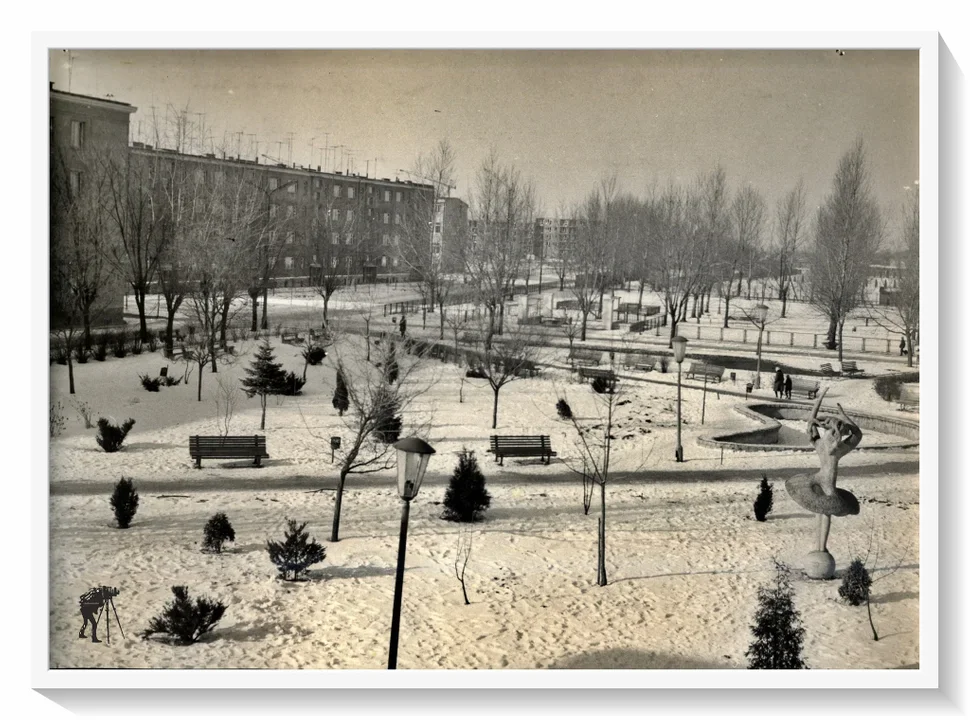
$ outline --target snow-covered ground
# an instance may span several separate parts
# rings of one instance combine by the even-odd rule
[[[570,470],[579,460],[572,429],[555,415],[556,394],[565,393],[576,415],[595,425],[599,399],[562,369],[548,366],[538,378],[512,382],[501,391],[497,430],[491,430],[492,393],[484,380],[465,381],[459,404],[460,374],[456,367],[430,360],[414,376],[428,386],[404,424],[430,423],[429,441],[436,449],[425,483],[411,510],[399,666],[413,668],[590,668],[745,667],[757,587],[772,578],[774,558],[798,567],[813,545],[815,519],[786,496],[784,479],[818,465],[811,453],[724,453],[696,445],[696,436],[747,425],[733,407],[743,400],[743,384],[708,387],[703,427],[700,385],[686,382],[683,397],[685,463],[676,463],[676,375],[635,373],[622,381],[613,455],[614,480],[607,489],[607,587],[595,585],[597,502],[587,517],[582,510],[582,484]],[[254,345],[247,340],[235,362],[203,377],[203,402],[195,402],[197,368],[188,383],[150,394],[141,388],[137,374],[182,370],[155,353],[76,366],[77,395],[67,396],[67,368],[51,366],[51,393],[69,414],[64,434],[51,442],[51,667],[379,668],[385,666],[400,515],[393,470],[347,480],[339,543],[328,543],[336,466],[330,462],[329,436],[349,434],[331,404],[334,382],[333,356],[308,371],[303,395],[268,404],[266,432],[259,431],[259,400],[241,399],[230,433],[265,433],[271,459],[257,469],[248,461],[207,462],[197,471],[188,455],[188,435],[217,433],[217,378],[238,382]],[[834,519],[829,545],[841,571],[854,556],[878,556],[872,615],[881,640],[873,642],[865,610],[838,602],[838,581],[809,581],[796,572],[796,602],[806,628],[805,659],[812,668],[910,668],[919,661],[919,452],[854,452],[843,459],[839,482],[863,501],[860,516]],[[471,605],[464,606],[453,566],[459,526],[439,519],[447,478],[462,447],[476,450],[493,497],[485,522],[472,526],[473,549],[467,573]],[[136,637],[169,598],[176,583],[228,603],[226,616],[206,641],[186,648]],[[280,582],[265,550],[266,539],[281,539],[286,517],[304,521],[328,553],[306,583]],[[96,584],[116,585],[123,592],[115,601],[128,638],[99,646],[78,639],[78,594]],[[507,459],[501,468],[486,453],[490,434],[549,434],[558,456],[548,467],[535,460]],[[88,403],[95,415],[137,420],[122,452],[104,454],[71,407],[71,400]],[[878,398],[869,379],[832,381],[826,403],[877,414],[918,417]],[[116,529],[108,502],[111,487],[123,475],[133,477],[142,501],[131,530]],[[218,510],[227,513],[237,533],[235,546],[219,557],[200,553],[203,523]],[[775,486],[774,510],[765,524],[754,521],[751,507],[763,472]],[[275,344],[286,369],[303,372],[298,348]],[[898,359],[873,357],[866,370],[902,369]],[[360,342],[348,338],[337,350],[347,356],[360,352]],[[787,360],[817,367],[816,358],[792,354]],[[566,351],[549,351],[546,360],[562,366]]]

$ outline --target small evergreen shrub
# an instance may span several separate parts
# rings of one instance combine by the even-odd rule
[[[397,400],[390,391],[383,389],[380,398],[374,401],[379,410],[379,416],[372,434],[378,441],[387,444],[391,444],[398,441],[403,425],[401,417],[397,415],[399,408]]]
[[[301,394],[302,388],[306,382],[302,377],[298,376],[292,371],[288,371],[284,375],[279,395],[289,396],[293,396]]]
[[[753,504],[756,520],[760,522],[764,522],[768,514],[772,509],[773,505],[773,486],[769,484],[766,475],[763,475],[760,485],[760,491]]]
[[[267,540],[267,549],[271,562],[278,568],[280,579],[294,581],[305,577],[307,569],[311,566],[324,560],[326,556],[325,548],[309,536],[305,529],[308,523],[297,524],[295,520],[287,519],[288,528],[284,533],[284,539],[282,543]]]
[[[159,346],[159,336],[155,331],[149,330],[147,340],[147,345],[148,351],[153,353],[156,352]]]
[[[132,355],[140,355],[143,351],[143,344],[139,338],[134,338],[131,343],[130,347],[130,351]]]
[[[776,575],[774,584],[761,586],[758,590],[758,608],[755,615],[755,624],[750,626],[754,639],[745,654],[748,659],[748,669],[808,669],[801,657],[805,629],[801,625],[800,614],[794,606],[794,591],[791,583],[789,567],[776,561]]]
[[[615,380],[610,380],[606,378],[596,377],[591,382],[592,389],[599,394],[613,394],[615,390]]]
[[[881,398],[887,401],[895,401],[899,399],[903,383],[910,383],[919,382],[919,372],[911,372],[909,373],[899,373],[887,376],[878,377],[873,381],[873,385],[876,392]]]
[[[97,420],[98,434],[96,438],[99,445],[106,452],[117,452],[121,447],[128,433],[135,423],[133,419],[129,419],[120,426],[112,424],[110,420],[102,417]]]
[[[102,362],[106,360],[108,353],[111,337],[111,333],[104,331],[97,334],[94,339],[92,355],[96,361]]]
[[[183,378],[179,377],[175,377],[171,375],[167,375],[163,378],[160,378],[166,387],[176,386],[180,384]]]
[[[138,494],[130,478],[122,477],[116,485],[110,500],[111,505],[119,528],[126,529],[130,527],[130,523],[137,511],[139,500]]]
[[[341,417],[345,411],[349,408],[349,396],[346,384],[342,371],[339,368],[336,375],[336,384],[332,402],[333,407],[338,410],[338,413]]]
[[[128,353],[128,337],[126,329],[121,329],[112,335],[112,352],[115,357],[120,358],[124,358]]]
[[[226,514],[221,512],[215,514],[209,519],[204,527],[203,532],[202,550],[206,552],[217,553],[221,553],[223,546],[226,542],[235,542],[235,533]]]
[[[227,606],[221,602],[205,597],[199,597],[192,603],[187,586],[172,586],[174,601],[165,605],[161,615],[152,618],[147,629],[142,634],[143,640],[157,634],[166,635],[175,640],[176,644],[187,645],[197,642],[202,635],[210,631],[223,617]]]
[[[312,366],[318,366],[326,356],[326,352],[324,348],[319,346],[314,345],[303,350],[302,354],[307,363]]]
[[[463,448],[459,456],[459,460],[451,478],[444,500],[443,519],[456,522],[475,522],[481,520],[485,509],[489,508],[491,497],[485,487],[486,479],[479,467],[474,451]]]
[[[661,355],[659,358],[659,364],[661,373],[667,373],[668,371],[670,359],[667,356]]]
[[[91,354],[91,349],[83,343],[78,343],[74,349],[74,357],[76,362],[80,364],[86,364]]]
[[[146,374],[139,375],[142,386],[149,392],[158,392],[163,378],[157,377],[152,378],[152,377]]]
[[[568,403],[564,398],[561,398],[557,401],[556,408],[559,418],[566,420],[571,419],[573,416],[571,409]]]
[[[52,361],[60,365],[67,365],[68,359],[68,352],[66,343],[59,341],[54,344],[51,353]]]
[[[850,563],[838,591],[841,598],[851,605],[856,606],[866,603],[872,581],[870,574],[861,559],[857,558]]]

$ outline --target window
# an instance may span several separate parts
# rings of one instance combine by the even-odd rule
[[[337,208],[333,208],[331,211],[331,219],[334,221],[339,221],[340,217],[340,210]]]
[[[271,230],[268,235],[270,245],[275,243],[277,234],[275,230]]]
[[[294,213],[294,206],[290,205],[289,204],[286,208],[286,217],[292,217]]]
[[[313,254],[312,257],[312,261],[313,263],[317,263],[318,261],[317,254]]]
[[[347,198],[350,199],[354,199],[355,195],[355,188],[351,186],[352,187],[348,187],[347,192]]]
[[[390,220],[390,214],[386,212],[384,213],[383,214],[383,224],[389,224]]]
[[[391,198],[391,191],[389,190],[384,190],[383,196],[384,202],[390,202]]]
[[[401,222],[401,216],[399,213],[395,213],[394,216],[394,224],[398,226]]]
[[[86,122],[80,121],[71,121],[71,148],[80,149],[84,147],[85,139]]]
[[[397,257],[393,257],[395,258],[392,258],[392,266],[396,268],[397,267],[398,267],[399,260]]]
[[[339,236],[335,234],[333,235],[332,236],[332,245],[339,245]]]
[[[394,232],[393,237],[393,243],[396,247],[399,243],[399,234]]]
[[[341,186],[339,185],[334,185],[333,188],[333,196],[336,197],[340,197],[341,195]]]
[[[387,257],[385,256],[381,256],[380,263],[382,267],[386,267],[387,265]]]
[[[294,239],[294,233],[291,231],[287,233],[285,241],[288,245],[293,243]]]
[[[274,204],[271,204],[269,208],[269,216],[272,220],[272,218],[276,218],[278,209],[278,206]]]
[[[288,194],[295,194],[296,192],[296,188],[297,184],[296,181],[293,181],[288,184],[286,189]]]
[[[386,246],[387,245],[389,244],[389,235],[385,233],[385,234],[382,235],[382,245]]]
[[[279,182],[278,178],[272,177],[269,180],[269,190],[272,191],[279,189]]]
[[[287,270],[292,270],[294,266],[294,262],[292,257],[284,257],[284,268]]]
[[[372,186],[368,186],[368,193],[369,195],[373,194],[374,190],[374,187]]]
[[[320,178],[314,178],[313,181],[313,188],[318,189],[320,186]]]
[[[442,231],[442,227],[441,223],[436,223],[434,226],[434,233],[440,234]]]
[[[402,200],[402,192],[400,191],[396,191],[395,196],[396,203],[397,202],[401,202]]]
[[[71,171],[69,175],[70,190],[75,195],[79,194],[81,190],[82,178],[82,173],[78,171]]]
[[[354,212],[351,208],[346,211],[346,218],[348,222],[352,221],[354,216]]]
[[[337,268],[338,264],[338,258],[336,257],[332,257],[331,260],[331,267],[333,268]]]

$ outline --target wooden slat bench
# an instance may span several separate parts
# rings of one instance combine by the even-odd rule
[[[298,344],[303,342],[304,338],[300,330],[292,328],[284,328],[281,332],[281,342],[291,344]]]
[[[649,372],[655,368],[656,361],[654,357],[642,355],[635,353],[624,353],[623,364],[625,368],[632,368]]]
[[[616,382],[618,378],[612,369],[602,368],[581,367],[577,369],[579,379],[583,381],[588,380],[592,380],[598,378],[612,382]]]
[[[828,377],[835,377],[839,375],[832,367],[831,363],[823,363],[820,367],[822,375]]]
[[[808,398],[812,399],[817,396],[820,386],[820,382],[801,378],[792,378],[792,389],[791,391],[793,395],[805,393]]]
[[[183,345],[178,346],[173,346],[172,351],[166,355],[172,360],[185,358],[190,360],[192,358],[192,354],[191,350],[187,350]]]
[[[599,365],[602,359],[603,351],[590,350],[579,348],[575,348],[570,351],[568,358],[571,363],[584,366],[590,366]]]
[[[851,377],[857,375],[862,375],[864,371],[857,367],[856,361],[845,361],[841,363],[842,367],[842,375],[848,375]]]
[[[900,396],[898,400],[898,410],[905,410],[908,406],[915,409],[919,409],[920,399],[919,390],[918,386],[903,385],[901,389]]]
[[[216,459],[239,459],[254,458],[254,466],[260,466],[262,458],[269,458],[266,448],[266,436],[253,435],[249,436],[190,436],[190,455],[196,462],[195,468],[201,468],[201,462],[203,458]]]
[[[721,383],[725,370],[723,367],[694,362],[693,361],[686,372],[686,377],[695,379],[699,378],[705,378],[709,381]]]
[[[504,457],[508,456],[517,457],[539,457],[545,459],[545,464],[549,464],[552,456],[557,456],[556,452],[552,451],[549,436],[494,436],[490,437],[490,452],[494,454],[500,465],[504,464]]]

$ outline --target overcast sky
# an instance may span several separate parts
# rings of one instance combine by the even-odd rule
[[[869,148],[874,192],[893,228],[908,190],[918,178],[918,51],[846,50],[843,56],[834,49],[814,50],[391,51],[329,51],[75,50],[57,51],[51,53],[50,76],[57,88],[127,102],[139,107],[132,119],[132,138],[150,141],[151,107],[164,116],[166,106],[202,113],[211,143],[252,155],[255,134],[259,153],[287,160],[286,133],[292,133],[292,161],[307,164],[320,165],[323,146],[352,148],[355,171],[381,177],[408,177],[397,169],[412,167],[415,156],[446,137],[458,153],[458,195],[467,199],[477,166],[491,146],[535,181],[544,213],[554,216],[562,203],[576,202],[615,168],[622,189],[641,195],[671,179],[686,182],[721,162],[732,190],[751,182],[771,204],[803,176],[812,210],[826,195],[840,155],[861,135]]]

